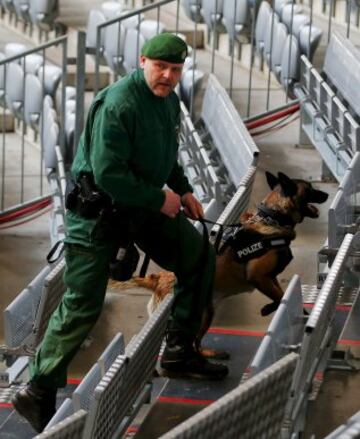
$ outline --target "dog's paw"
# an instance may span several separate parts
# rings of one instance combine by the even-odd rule
[[[266,316],[270,314],[275,311],[276,311],[280,304],[280,302],[275,302],[275,301],[271,303],[264,306],[261,310],[261,314],[262,316]]]

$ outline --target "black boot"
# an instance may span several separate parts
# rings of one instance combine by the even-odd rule
[[[42,388],[34,382],[29,382],[25,388],[17,392],[12,399],[12,403],[17,412],[26,419],[37,432],[41,433],[56,412],[56,390]]]
[[[175,330],[168,330],[166,337],[167,342],[161,361],[161,366],[167,376],[174,377],[187,377],[208,380],[221,380],[229,373],[227,366],[222,364],[210,362],[194,349],[193,344],[193,340],[186,336],[181,331]]]

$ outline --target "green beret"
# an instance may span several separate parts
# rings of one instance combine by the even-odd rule
[[[149,58],[154,59],[158,59],[166,61],[172,63],[184,63],[185,59],[187,55],[187,44],[179,37],[174,34],[170,33],[161,33],[152,38],[145,43],[142,48],[141,54]]]

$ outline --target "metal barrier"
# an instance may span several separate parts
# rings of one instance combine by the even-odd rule
[[[63,273],[65,266],[65,261],[61,260],[53,267],[46,266],[39,274],[14,300],[4,311],[4,321],[6,346],[1,347],[2,353],[11,353],[17,355],[33,355],[44,334],[50,317],[60,301],[65,289],[62,278]]]
[[[161,439],[192,439],[205,438],[210,439],[227,438],[231,439],[260,438],[279,438],[283,417],[293,375],[298,359],[298,354],[291,353],[246,382],[240,385],[219,399],[161,437]]]
[[[85,437],[98,438],[117,438],[121,436],[141,406],[150,396],[150,388],[148,383],[151,381],[163,337],[173,301],[173,295],[168,295],[136,336],[130,342],[126,347],[124,356],[118,356],[96,388],[90,406],[85,432]]]
[[[336,304],[351,248],[353,239],[353,235],[347,234],[344,239],[318,296],[314,306],[306,324],[304,336],[301,346],[300,355],[300,359],[296,369],[293,383],[291,389],[291,394],[288,405],[284,430],[287,438],[293,433],[297,433],[303,430],[307,401],[315,373],[323,371],[335,346],[342,329],[335,324],[334,320]]]
[[[72,398],[67,398],[59,408],[46,426],[46,430],[48,430],[74,413],[81,409],[88,411],[94,394],[94,390],[110,368],[114,363],[118,356],[123,355],[125,351],[124,339],[122,333],[117,333],[93,366],[87,373],[75,390],[72,395]]]
[[[240,185],[242,179],[250,167],[257,165],[259,151],[252,138],[246,128],[226,91],[221,85],[215,75],[211,74],[208,79],[202,106],[201,117],[207,131],[210,135],[213,143],[228,173],[230,182],[236,188]]]
[[[54,168],[55,145],[59,144],[64,152],[65,148],[64,130],[59,130],[57,118],[51,106],[60,82],[62,83],[62,96],[61,103],[65,102],[65,98],[67,50],[67,37],[62,37],[29,50],[21,46],[18,54],[0,60],[0,68],[3,81],[1,85],[2,125],[2,146],[1,163],[2,167],[0,212],[4,212],[10,207],[18,202],[22,204],[49,191],[46,185],[46,168]],[[62,60],[61,68],[51,64],[46,59],[47,50],[57,48],[61,50]],[[10,114],[15,119],[16,133],[6,131],[5,118]],[[61,127],[65,127],[65,105],[62,105],[62,110],[59,118]]]
[[[34,437],[37,439],[83,439],[83,435],[87,414],[85,410],[79,410],[54,426],[47,430]]]
[[[265,335],[250,365],[249,365],[243,378],[247,379],[257,374],[283,357],[290,352],[297,351],[301,344],[304,335],[305,323],[305,317],[303,311],[301,284],[299,276],[295,275],[291,280],[287,288],[280,305],[273,317]]]
[[[347,422],[339,427],[334,431],[325,437],[324,439],[355,439],[360,437],[360,412],[355,413]]]
[[[330,206],[328,214],[328,248],[333,249],[338,249],[346,233],[357,233],[359,226],[357,219],[359,214],[360,204],[360,154],[358,151],[354,156],[340,184],[337,192]]]
[[[356,287],[358,278],[360,249],[358,244],[359,228],[359,223],[358,219],[360,208],[360,154],[358,151],[354,156],[349,166],[346,171],[328,211],[328,232],[327,239],[318,254],[318,280],[320,284],[326,276],[328,271],[328,267],[332,262],[346,234],[350,233],[354,234],[356,238],[353,246],[353,250],[349,262],[351,268],[351,272],[347,273],[347,283],[350,285],[354,283]]]

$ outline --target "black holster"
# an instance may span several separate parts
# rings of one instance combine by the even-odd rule
[[[66,188],[65,201],[65,207],[83,217],[89,219],[93,219],[98,217],[106,210],[110,210],[113,205],[109,196],[102,192],[96,187],[92,173],[79,173],[79,175],[76,182],[72,180],[69,181]]]

